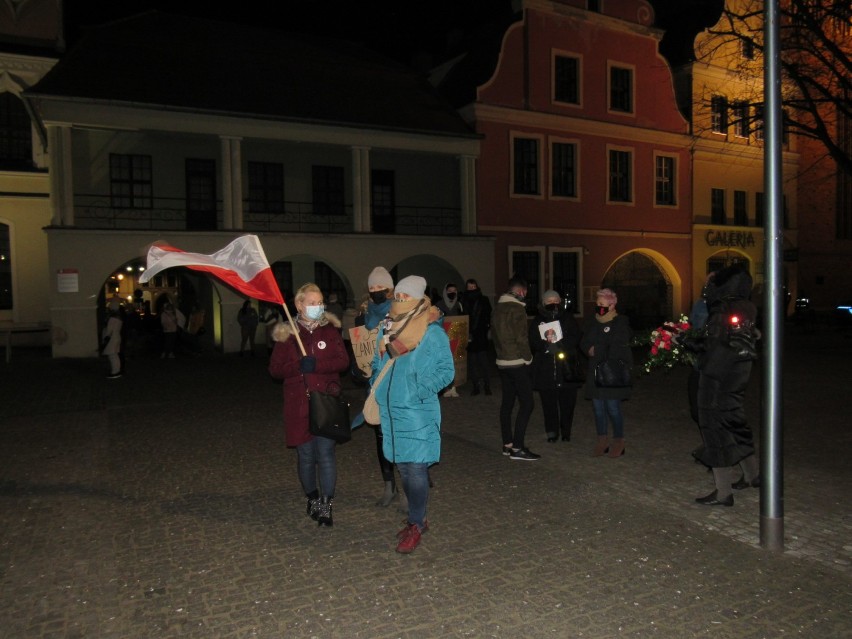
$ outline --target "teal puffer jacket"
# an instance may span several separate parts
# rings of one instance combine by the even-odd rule
[[[439,324],[434,323],[429,325],[419,345],[412,351],[399,357],[375,389],[375,397],[380,409],[384,457],[394,463],[434,463],[440,460],[441,437],[440,433],[441,417],[438,393],[453,381],[455,374],[453,359],[448,337]],[[388,353],[380,357],[376,347],[371,385],[388,360]],[[378,340],[383,338],[380,330]]]

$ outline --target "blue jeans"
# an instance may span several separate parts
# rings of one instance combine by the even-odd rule
[[[624,438],[624,421],[621,409],[621,399],[592,399],[597,435],[605,437],[608,433],[608,418],[612,421],[613,427],[613,438]]]
[[[429,483],[428,470],[429,464],[423,463],[404,463],[397,463],[397,467],[401,476],[404,491],[408,501],[408,522],[415,524],[422,530],[425,524],[426,510],[429,494]]]
[[[307,496],[318,490],[317,479],[321,488],[321,495],[328,497],[334,497],[337,473],[336,466],[336,442],[328,438],[316,436],[310,441],[297,446],[299,479]]]

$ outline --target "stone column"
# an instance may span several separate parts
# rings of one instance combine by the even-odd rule
[[[352,147],[353,218],[353,232],[367,233],[371,231],[371,188],[369,147]]]
[[[461,231],[462,235],[475,235],[477,231],[476,208],[476,181],[475,164],[476,158],[473,156],[459,156],[461,216]]]
[[[50,192],[51,224],[55,226],[74,226],[73,186],[72,175],[71,130],[68,126],[47,125],[48,140]]]

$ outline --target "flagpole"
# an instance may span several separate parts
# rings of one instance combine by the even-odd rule
[[[299,331],[298,327],[292,317],[286,304],[287,303],[282,304],[284,309],[285,313],[297,342],[303,357],[306,356],[306,351],[302,342],[300,338]]]

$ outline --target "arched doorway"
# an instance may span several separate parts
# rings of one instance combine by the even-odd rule
[[[673,316],[673,287],[671,279],[664,269],[650,256],[634,251],[619,258],[607,272],[602,282],[602,286],[614,290],[618,297],[618,312],[627,315],[634,330],[652,329]]]

